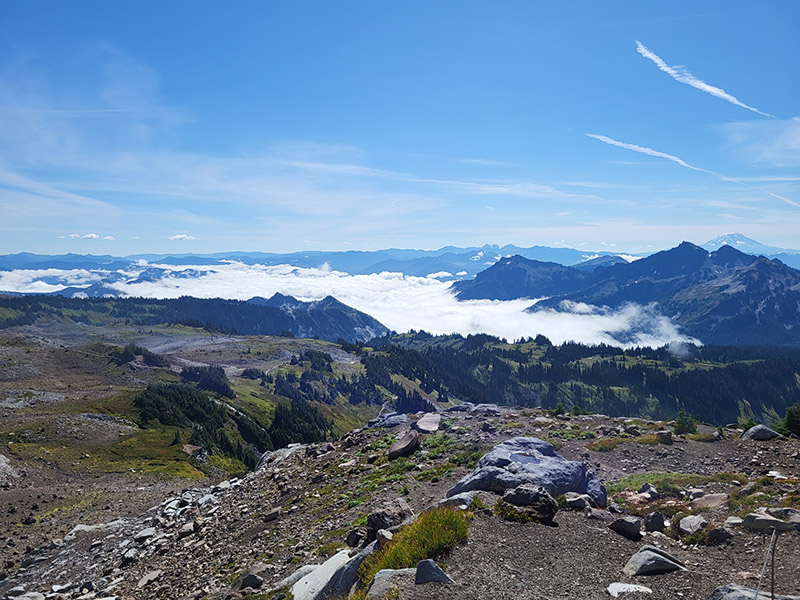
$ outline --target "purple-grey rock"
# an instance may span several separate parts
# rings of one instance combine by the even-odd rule
[[[756,590],[735,584],[727,584],[716,588],[708,598],[707,600],[753,600],[756,596]],[[800,600],[800,596],[774,595],[775,600]],[[769,593],[762,592],[758,595],[765,600],[770,597]]]
[[[446,493],[448,497],[467,491],[482,490],[501,493],[527,483],[540,485],[546,489],[550,495],[556,497],[569,491],[588,494],[597,506],[605,506],[607,499],[605,488],[593,472],[580,462],[567,460],[557,453],[552,445],[537,438],[525,437],[515,437],[499,444],[482,457],[474,469]]]
[[[660,512],[656,511],[647,514],[644,518],[644,527],[646,532],[656,532],[654,531],[662,532],[666,527],[666,521],[665,516]]]
[[[779,437],[783,437],[779,433],[770,428],[760,424],[749,429],[742,434],[741,439],[760,441],[767,441]]]
[[[691,535],[705,529],[708,524],[707,520],[700,515],[690,515],[681,519],[678,525],[679,532],[683,535]]]

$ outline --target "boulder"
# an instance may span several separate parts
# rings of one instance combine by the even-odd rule
[[[406,423],[408,419],[407,415],[394,412],[381,415],[371,420],[367,423],[366,427],[370,428],[377,427],[392,427]]]
[[[301,567],[285,578],[274,585],[270,592],[273,592],[279,589],[293,586],[298,581],[319,567],[319,565],[313,564],[309,564]]]
[[[672,432],[668,430],[662,430],[656,432],[657,439],[660,444],[668,445],[672,445],[673,441]]]
[[[621,518],[615,519],[609,526],[610,529],[622,535],[628,539],[635,541],[639,541],[642,537],[641,532],[641,521],[639,518],[631,516],[627,516]]]
[[[421,439],[420,434],[414,430],[410,430],[394,443],[388,450],[388,456],[390,460],[411,455],[420,447]]]
[[[746,529],[759,532],[764,531],[773,526],[777,531],[782,532],[790,531],[794,529],[794,524],[786,522],[764,513],[750,513],[745,516],[742,524]]]
[[[367,535],[367,531],[365,527],[359,527],[352,530],[347,534],[346,539],[346,544],[351,547],[356,547],[360,546],[362,542],[366,539]]]
[[[543,486],[550,495],[555,497],[570,491],[587,494],[599,506],[605,506],[607,499],[605,488],[593,472],[580,462],[567,460],[558,454],[552,445],[537,438],[525,437],[515,437],[499,444],[482,457],[474,469],[446,493],[448,497],[471,490],[483,490],[501,493],[527,483]]]
[[[466,509],[471,505],[475,497],[475,492],[463,492],[465,493],[458,494],[451,497],[439,500],[435,505],[437,507],[445,506]]]
[[[248,573],[242,578],[242,582],[239,588],[247,588],[256,589],[260,588],[263,584],[263,579],[258,575],[252,573]]]
[[[691,515],[681,519],[678,525],[678,529],[681,535],[691,535],[705,529],[708,524],[707,520],[700,515]]]
[[[366,597],[367,600],[384,600],[388,593],[398,587],[398,582],[404,580],[411,581],[416,575],[417,568],[407,568],[403,569],[384,569],[376,573],[369,585]]]
[[[350,559],[348,550],[342,550],[326,561],[292,585],[291,590],[292,597],[296,600],[315,600],[320,597],[320,594],[339,568],[346,563]]]
[[[559,509],[557,501],[549,494],[545,488],[539,485],[527,484],[523,484],[512,490],[507,490],[503,496],[503,503],[508,504],[523,510],[517,511],[537,520],[548,522],[552,521]]]
[[[640,550],[631,557],[623,569],[623,573],[629,576],[642,575],[652,575],[663,574],[679,570],[686,570],[683,564],[677,559],[668,553],[656,547],[649,545],[644,545]]]
[[[760,441],[767,441],[779,437],[783,437],[779,433],[770,428],[760,424],[746,430],[742,435],[740,439]]]
[[[711,494],[705,494],[692,500],[692,508],[698,509],[699,508],[708,508],[710,509],[722,507],[726,504],[728,496],[724,493],[715,493]]]
[[[609,584],[606,590],[608,594],[615,598],[619,597],[620,594],[637,593],[651,594],[652,590],[644,586],[617,582]]]
[[[735,584],[728,584],[716,588],[708,598],[708,600],[753,600],[756,596],[756,590]],[[800,600],[800,596],[796,596],[774,595],[775,600]],[[766,599],[770,597],[770,594],[763,591],[757,597]]]
[[[444,408],[445,412],[468,412],[475,408],[475,404],[468,402],[461,402],[461,403],[445,409]]]
[[[425,559],[418,563],[415,574],[415,584],[423,584],[431,582],[452,583],[452,579],[440,568],[436,562],[431,559]]]
[[[381,529],[376,532],[376,540],[381,549],[386,544],[393,539],[393,533],[385,529]]]
[[[500,412],[499,408],[497,404],[482,403],[476,405],[469,410],[470,414],[474,414],[488,416],[499,416]]]
[[[389,530],[401,524],[404,520],[413,515],[413,513],[406,501],[401,498],[396,498],[394,501],[386,503],[378,510],[368,515],[367,520],[367,540],[371,541],[376,539],[377,531],[382,529]]]
[[[648,514],[644,517],[644,527],[646,532],[662,532],[666,527],[667,522],[665,516],[660,512],[656,511]]]
[[[157,570],[149,572],[139,579],[137,584],[137,588],[141,588],[146,586],[152,582],[156,580],[161,576],[162,572],[161,570]]]
[[[588,519],[595,520],[599,520],[607,524],[612,523],[616,518],[612,513],[606,510],[588,507],[584,509],[584,516]]]
[[[413,425],[415,429],[424,434],[428,434],[435,433],[439,428],[441,419],[441,415],[434,413],[426,413]]]
[[[708,543],[711,545],[718,545],[728,543],[732,540],[733,536],[731,532],[724,528],[718,527],[709,530],[707,535],[708,537]]]
[[[347,598],[358,579],[358,571],[362,563],[367,557],[378,549],[378,542],[374,541],[367,546],[360,552],[338,568],[333,574],[317,596],[320,600],[324,599],[343,598]]]
[[[157,531],[154,527],[148,527],[143,529],[133,536],[133,540],[136,542],[143,542],[148,539],[156,535]]]

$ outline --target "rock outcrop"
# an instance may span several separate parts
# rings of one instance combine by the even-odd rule
[[[467,491],[476,490],[492,491],[501,494],[525,484],[541,485],[553,497],[570,492],[586,494],[599,506],[605,506],[607,499],[605,488],[596,476],[580,462],[568,461],[556,452],[551,444],[537,438],[516,437],[497,445],[480,460],[474,470],[447,492],[448,497]]]

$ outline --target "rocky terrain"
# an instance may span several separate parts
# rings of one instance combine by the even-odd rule
[[[265,456],[259,468],[239,479],[189,481],[143,474],[61,479],[72,483],[53,487],[47,464],[32,466],[13,459],[0,461],[0,497],[5,508],[0,516],[0,598],[315,598],[308,576],[288,586],[285,579],[308,565],[323,565],[312,572],[325,580],[378,536],[374,547],[396,543],[413,519],[444,499],[470,518],[467,538],[434,559],[452,582],[414,583],[423,569],[396,572],[366,597],[407,598],[667,598],[749,598],[716,590],[727,584],[756,588],[771,538],[768,526],[780,528],[774,555],[775,593],[800,596],[800,535],[800,441],[792,439],[742,440],[738,429],[701,427],[697,434],[673,435],[670,424],[590,415],[572,416],[490,406],[376,420],[370,428],[356,430],[334,442],[293,446]],[[547,445],[523,446],[518,438],[534,438],[554,444],[569,470],[582,475],[584,496],[554,488],[535,491],[512,479],[544,464]],[[503,442],[512,444],[489,478],[472,472],[479,458]],[[665,551],[668,573],[634,575],[639,560]],[[491,492],[472,485],[467,497],[455,494],[458,481],[490,481]],[[80,498],[95,494],[105,498],[101,504],[83,511]],[[592,483],[592,471],[609,495],[606,508]],[[539,480],[545,488],[562,476],[550,474]],[[516,502],[525,490],[537,500]],[[50,510],[69,501],[70,510]],[[396,446],[401,437],[408,447]]]

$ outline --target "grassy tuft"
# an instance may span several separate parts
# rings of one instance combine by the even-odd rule
[[[416,521],[399,531],[394,537],[381,551],[374,553],[366,558],[359,569],[359,581],[366,586],[380,569],[398,569],[416,566],[419,561],[443,555],[456,545],[466,540],[471,516],[464,511],[448,507],[439,507],[422,513]]]

